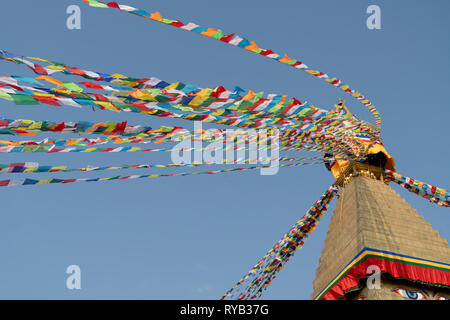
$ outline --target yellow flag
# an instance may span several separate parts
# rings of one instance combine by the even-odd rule
[[[106,109],[116,112],[120,112],[120,110],[111,103],[106,101],[95,101],[96,104],[101,106],[105,108]]]

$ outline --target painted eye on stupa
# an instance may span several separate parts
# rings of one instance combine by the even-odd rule
[[[443,296],[439,296],[437,300],[450,300],[450,298],[445,297]]]
[[[401,288],[396,288],[398,289],[394,289],[393,291],[398,294],[405,298],[413,300],[426,300],[426,298],[422,293],[415,291],[405,289]]]

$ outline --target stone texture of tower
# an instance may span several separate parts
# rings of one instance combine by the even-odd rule
[[[438,232],[384,181],[380,168],[358,163],[351,163],[335,182],[343,189],[336,205],[317,270],[313,286],[312,299],[367,299],[371,300],[390,299],[450,299],[450,248],[445,239],[441,238]]]

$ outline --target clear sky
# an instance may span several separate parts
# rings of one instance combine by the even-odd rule
[[[283,168],[275,176],[262,176],[256,171],[200,176],[173,177],[156,179],[0,188],[0,298],[79,299],[217,299],[246,273],[299,218],[333,181],[331,174],[321,165],[307,167]],[[151,12],[160,11],[165,17],[221,29],[226,33],[234,32],[278,53],[284,53],[326,73],[337,77],[368,96],[381,113],[385,147],[396,158],[397,170],[402,174],[445,188],[450,186],[449,162],[450,40],[450,1],[394,1],[334,0],[306,1],[226,0],[160,1],[124,0],[126,4]],[[14,53],[44,58],[95,71],[141,77],[154,76],[170,82],[180,81],[206,87],[223,86],[286,94],[329,110],[339,97],[346,99],[350,110],[365,120],[373,120],[363,106],[339,90],[305,73],[222,43],[112,9],[91,8],[78,0],[3,1],[0,10],[0,30],[1,48]],[[269,299],[309,299],[316,268],[331,217],[333,205],[303,246],[262,297]],[[192,129],[192,123],[157,118],[148,115],[48,106],[20,106],[1,100],[1,117],[61,121],[87,121],[126,120],[133,125],[178,124]],[[79,166],[170,162],[170,154],[131,153],[115,154],[2,154],[0,163],[35,161],[41,164]],[[439,207],[397,186],[392,186],[444,237],[450,240],[450,217],[448,209]],[[73,264],[81,266],[82,290],[66,290],[66,267]],[[67,30],[66,7],[77,3],[81,8],[81,30]],[[381,30],[368,30],[366,9],[372,3],[381,7]],[[0,75],[34,76],[26,67],[0,61]],[[51,176],[67,178],[116,175],[116,171],[89,173],[62,173]],[[138,169],[119,172],[124,175],[157,172],[161,169]],[[33,178],[45,178],[46,174],[28,174]],[[2,174],[2,179],[24,176]]]

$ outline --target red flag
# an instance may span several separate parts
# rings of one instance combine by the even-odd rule
[[[95,89],[103,90],[103,86],[89,82],[80,82],[77,84],[81,84],[88,88]]]
[[[40,65],[38,64],[34,64],[34,68],[32,67],[30,67],[35,73],[43,75],[48,75],[47,71]]]
[[[78,68],[74,67],[70,67],[66,66],[65,68],[70,71],[76,75],[81,75],[81,76],[85,74],[86,73],[82,70]]]
[[[222,36],[220,40],[220,41],[227,42],[231,41],[235,34],[233,33],[231,34]]]
[[[184,26],[185,25],[181,22],[177,20],[178,21],[175,21],[169,24],[172,26],[178,27],[179,28]]]
[[[43,103],[55,106],[61,106],[58,102],[58,100],[50,97],[46,97],[40,96],[32,95],[33,98],[37,100],[41,103]]]
[[[225,92],[227,90],[222,86],[220,86],[216,88],[210,95],[212,97],[219,97],[221,93]]]
[[[119,5],[115,2],[110,2],[106,4],[109,5],[107,6],[114,8],[120,9]]]
[[[60,131],[64,130],[65,126],[65,123],[59,123],[61,124],[57,124],[51,131],[59,132]]]

